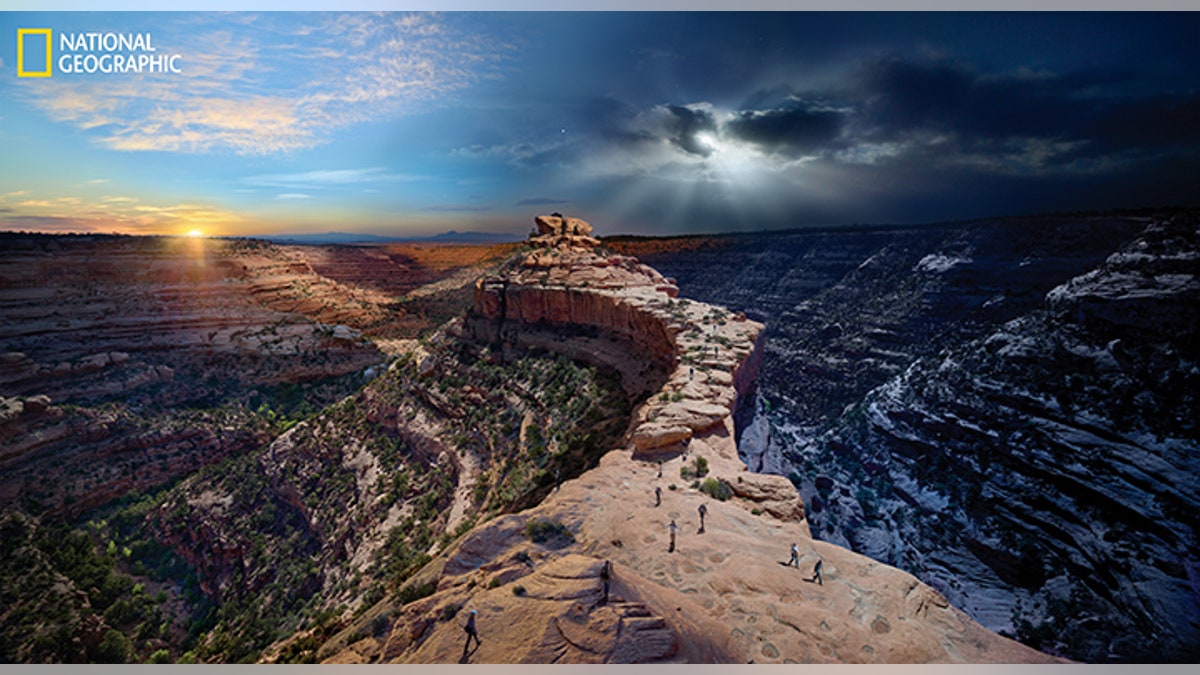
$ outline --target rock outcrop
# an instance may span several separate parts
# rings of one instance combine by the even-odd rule
[[[1198,443],[1196,406],[1200,291],[1196,276],[1200,235],[1194,214],[1180,212],[1141,217],[1104,215],[1013,218],[908,228],[613,243],[679,280],[682,294],[744,310],[769,322],[756,418],[744,431],[739,448],[752,469],[787,474],[800,486],[815,535],[913,573],[986,626],[1057,654],[1085,661],[1195,661],[1200,638],[1196,577]]]
[[[537,234],[530,237],[529,242],[535,246],[566,248],[576,247],[589,248],[599,244],[599,240],[591,236],[593,230],[590,224],[580,219],[571,217],[565,217],[556,214],[547,216],[543,215],[535,217]]]
[[[911,575],[838,547],[812,539],[795,489],[783,477],[749,474],[737,454],[733,414],[754,386],[762,325],[713,306],[677,299],[673,284],[634,260],[572,245],[523,253],[499,276],[479,281],[474,314],[464,323],[463,333],[513,349],[534,346],[576,355],[579,341],[629,347],[612,366],[628,381],[638,373],[631,363],[655,362],[662,370],[653,390],[634,411],[624,446],[611,449],[597,467],[565,482],[537,507],[475,526],[408,583],[433,592],[407,605],[385,599],[320,651],[328,662],[965,662],[1043,662],[1055,659],[987,631]],[[475,609],[482,643],[475,651],[463,652],[462,612]],[[605,560],[614,564],[607,603],[599,571]],[[564,236],[563,222],[546,221],[544,236]],[[799,542],[799,568],[787,565],[790,543]],[[823,561],[823,584],[811,574],[817,560]],[[701,504],[708,509],[702,531],[697,516]],[[597,350],[592,358],[605,359],[615,351]],[[656,504],[655,487],[662,489],[662,505]]]

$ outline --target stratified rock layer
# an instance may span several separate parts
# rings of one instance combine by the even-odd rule
[[[540,249],[517,258],[500,277],[481,280],[466,333],[514,348],[531,345],[572,353],[574,338],[546,339],[549,333],[595,329],[592,341],[614,340],[631,348],[614,367],[629,378],[636,372],[629,364],[654,360],[666,369],[655,390],[634,412],[626,446],[607,453],[596,468],[566,482],[540,505],[521,514],[499,517],[473,529],[408,583],[413,587],[433,584],[435,593],[398,608],[382,602],[321,650],[328,662],[1042,662],[1054,659],[987,631],[911,575],[838,547],[812,540],[795,488],[783,477],[750,474],[738,458],[732,413],[754,384],[761,325],[705,304],[674,300],[674,285],[630,258],[602,255],[586,247],[569,246],[550,253]],[[709,478],[732,489],[734,497],[724,502],[711,498],[682,476],[704,457]],[[474,608],[482,645],[463,651],[462,613]],[[528,537],[539,521],[566,529],[537,543]],[[614,563],[607,603],[600,568],[605,559]],[[787,566],[791,542],[799,543],[799,567]],[[823,584],[811,576],[815,561],[823,560]],[[670,522],[677,525],[674,551],[668,545]],[[698,508],[708,508],[701,533]],[[655,487],[662,489],[662,505],[656,505]],[[373,637],[359,631],[371,621]]]

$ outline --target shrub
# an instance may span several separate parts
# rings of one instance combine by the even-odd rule
[[[427,583],[414,586],[410,585],[401,588],[397,595],[401,604],[406,604],[432,595],[436,590],[436,583],[432,582]]]
[[[444,622],[449,622],[456,616],[461,607],[458,603],[450,603],[443,608],[441,615],[441,620]]]
[[[526,525],[526,534],[530,539],[536,543],[544,543],[554,539],[561,539],[570,542],[575,542],[574,535],[560,521],[554,521],[534,519],[530,519]]]
[[[390,626],[389,617],[385,614],[380,614],[373,619],[370,626],[372,635],[378,637],[382,635]]]
[[[96,650],[95,660],[100,663],[127,663],[133,646],[128,638],[115,629],[110,629],[104,635]]]
[[[680,470],[680,475],[682,479],[703,478],[708,474],[709,470],[707,461],[704,457],[697,455],[692,464],[682,466]]]
[[[730,498],[733,494],[732,487],[724,481],[709,477],[700,485],[700,490],[706,494],[720,501],[724,501]]]
[[[516,596],[522,597],[526,595],[526,588],[522,585],[515,585],[512,590],[513,594]]]
[[[487,587],[490,589],[498,588],[501,584],[499,577],[493,577],[489,582]]]

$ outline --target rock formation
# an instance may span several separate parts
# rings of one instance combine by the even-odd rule
[[[783,477],[748,473],[737,452],[733,414],[754,388],[762,325],[706,304],[676,299],[675,285],[633,259],[605,254],[572,237],[587,237],[586,223],[540,216],[537,248],[518,255],[501,275],[478,282],[474,310],[458,331],[509,350],[536,347],[609,362],[632,392],[653,386],[633,413],[625,444],[606,453],[598,466],[563,484],[534,509],[489,520],[468,532],[407,583],[410,588],[430,588],[428,596],[405,604],[390,598],[375,606],[320,651],[328,662],[908,662],[1043,662],[1055,659],[987,631],[911,575],[830,544],[813,540],[794,486]],[[482,643],[474,652],[463,652],[462,612],[475,609]],[[606,559],[614,564],[608,603],[604,603],[599,569]],[[668,522],[679,525],[677,550],[668,553]],[[791,542],[799,542],[800,568],[786,566]],[[708,507],[704,533],[698,531],[697,508]],[[811,569],[823,560],[823,584],[816,583]],[[662,506],[655,506],[655,487],[662,488]],[[647,363],[655,364],[659,374],[648,375]]]
[[[593,230],[590,224],[580,219],[571,217],[565,217],[558,215],[543,215],[535,217],[536,235],[529,237],[529,243],[534,246],[543,247],[568,248],[576,247],[589,248],[599,245],[599,240],[590,236]]]
[[[1195,661],[1200,640],[1200,607],[1195,577],[1200,441],[1195,425],[1200,295],[1196,274],[1200,234],[1193,213],[1090,215],[998,219],[912,228],[692,238],[668,242],[641,240],[613,243],[680,281],[681,293],[770,318],[756,418],[743,429],[739,447],[751,469],[788,475],[799,485],[815,535],[913,573],[990,629],[1016,635],[1023,642],[1081,661]]]

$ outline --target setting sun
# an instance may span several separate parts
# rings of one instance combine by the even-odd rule
[[[193,238],[199,238],[204,236],[204,234],[201,230],[197,229],[193,229],[187,232],[187,236]]]

